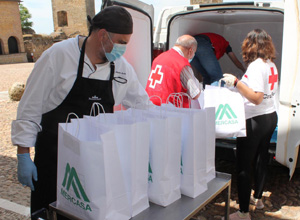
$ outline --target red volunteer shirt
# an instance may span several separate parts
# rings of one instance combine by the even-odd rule
[[[156,57],[152,64],[151,72],[148,79],[146,87],[146,92],[148,93],[149,97],[153,96],[151,100],[155,105],[160,105],[160,99],[153,97],[158,95],[161,99],[162,103],[166,103],[170,94],[175,93],[186,93],[187,91],[182,85],[180,79],[180,74],[182,69],[186,66],[190,66],[188,60],[182,56],[176,51],[174,49],[170,49]],[[176,101],[173,96],[169,98],[169,102],[173,103],[175,106],[179,106],[181,102],[180,100]],[[186,96],[182,96],[183,98],[183,107],[189,107],[189,101]]]
[[[225,38],[220,35],[213,33],[202,33],[202,35],[205,35],[209,37],[212,44],[214,48],[215,52],[216,58],[219,59],[223,56],[226,51],[227,47],[228,47],[229,43]]]

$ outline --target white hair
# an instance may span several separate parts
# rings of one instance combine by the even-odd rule
[[[187,48],[192,48],[192,47],[196,48],[197,46],[197,40],[196,42],[195,38],[190,35],[183,35],[179,37],[178,37],[175,44],[177,46],[181,46]]]

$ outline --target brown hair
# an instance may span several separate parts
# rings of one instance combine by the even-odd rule
[[[252,62],[258,58],[260,58],[264,60],[265,61],[269,59],[273,62],[276,57],[275,52],[276,54],[276,52],[271,36],[265,31],[261,29],[257,29],[250,31],[247,36],[244,40],[242,46],[242,53],[243,61],[248,65]]]

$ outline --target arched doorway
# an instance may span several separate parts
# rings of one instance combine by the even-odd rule
[[[3,55],[4,53],[3,48],[3,44],[1,38],[0,41],[0,55]]]
[[[9,54],[18,53],[19,53],[18,44],[17,39],[15,37],[11,36],[10,38],[9,36],[8,42],[9,50]]]

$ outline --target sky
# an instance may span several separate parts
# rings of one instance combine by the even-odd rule
[[[29,20],[33,22],[33,28],[37,34],[51,34],[54,30],[53,22],[52,9],[51,0],[23,0],[21,3],[27,8],[32,16],[33,17]],[[190,0],[139,0],[148,4],[153,4],[155,13],[154,16],[154,25],[156,24],[157,18],[159,14],[159,10],[160,12],[164,7],[169,6],[189,5]],[[101,6],[102,0],[95,0],[95,13],[99,12]],[[237,0],[223,0],[225,2],[235,1],[239,1]],[[238,0],[240,1],[248,1],[250,0]],[[263,2],[268,0],[260,0]],[[275,1],[282,1],[280,0],[272,0]]]
[[[52,9],[51,0],[23,0],[21,3],[27,8],[32,16],[33,17],[29,20],[33,22],[33,28],[37,34],[49,34],[53,32],[54,30],[53,22]],[[188,5],[190,1],[191,0],[140,0],[143,2],[153,5],[156,12],[155,11],[155,15],[154,24],[156,21],[156,17],[157,17],[159,13],[158,12],[164,7],[168,5],[172,5],[176,6],[181,5]],[[102,0],[95,0],[95,13],[99,12],[101,6]]]

